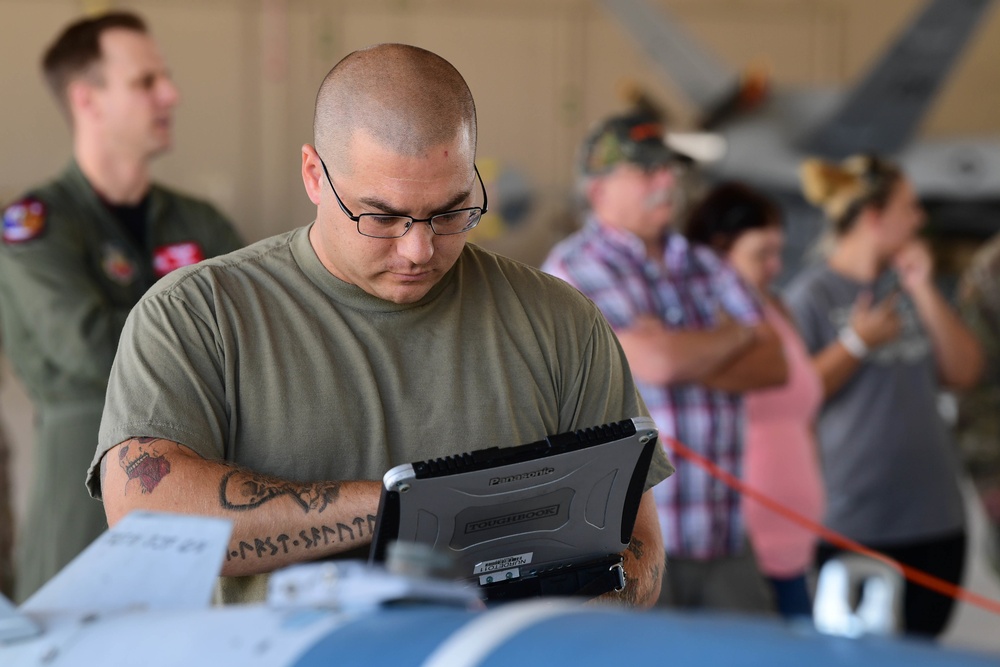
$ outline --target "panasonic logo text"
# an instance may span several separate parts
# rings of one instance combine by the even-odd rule
[[[551,474],[555,472],[554,468],[547,467],[538,470],[502,477],[491,478],[489,482],[490,486],[509,483],[517,481],[539,477]]]

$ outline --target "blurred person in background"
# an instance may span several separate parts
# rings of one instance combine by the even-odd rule
[[[682,209],[683,180],[689,161],[663,144],[664,126],[649,113],[635,112],[606,118],[593,129],[583,143],[580,158],[580,184],[589,208],[585,227],[552,249],[542,269],[568,281],[596,303],[618,336],[647,407],[662,433],[678,440],[732,474],[739,476],[743,453],[743,391],[783,384],[787,373],[779,339],[764,320],[760,303],[735,272],[709,249],[693,246],[674,228]],[[676,476],[653,488],[668,557],[660,605],[751,612],[773,612],[773,598],[747,547],[738,493],[686,459],[674,457]]]
[[[985,356],[985,368],[979,383],[972,389],[960,395],[958,404],[957,437],[966,468],[978,493],[991,526],[992,535],[988,547],[994,568],[1000,573],[1000,235],[996,235],[977,251],[962,277],[958,292],[959,309],[963,320],[980,342]]]
[[[934,285],[930,250],[916,235],[926,219],[911,183],[896,165],[872,156],[855,156],[836,164],[811,159],[803,164],[801,174],[806,199],[823,209],[830,224],[831,238],[825,260],[804,270],[789,286],[785,299],[821,375],[826,398],[817,425],[827,497],[826,527],[906,564],[958,585],[962,578],[966,545],[964,506],[958,483],[959,465],[952,434],[937,409],[940,388],[967,389],[976,383],[983,363],[979,343]],[[907,581],[903,595],[903,629],[910,633],[934,638],[945,629],[954,600]],[[838,549],[822,542],[817,554],[819,565],[837,554]]]
[[[150,161],[171,147],[173,111],[179,95],[158,48],[139,16],[119,11],[77,21],[66,28],[45,52],[42,65],[45,77],[72,129],[72,158],[62,175],[30,191],[4,210],[0,263],[0,318],[4,346],[37,409],[34,473],[27,514],[16,540],[16,599],[24,600],[100,534],[107,525],[102,504],[89,498],[83,481],[96,444],[108,378],[120,334],[129,311],[150,286],[169,271],[241,247],[240,239],[228,221],[212,206],[151,182]]]
[[[747,485],[818,523],[823,519],[824,495],[813,424],[823,397],[822,383],[805,346],[780,298],[771,289],[781,270],[781,254],[784,244],[783,221],[778,207],[765,196],[743,184],[732,182],[716,185],[692,211],[685,228],[689,241],[711,247],[735,269],[763,303],[764,317],[781,339],[788,368],[788,381],[782,386],[745,393],[746,428],[743,477]],[[779,613],[787,617],[810,616],[812,604],[806,575],[814,559],[817,539],[815,534],[745,496],[741,499],[744,519],[759,568],[772,584]]]

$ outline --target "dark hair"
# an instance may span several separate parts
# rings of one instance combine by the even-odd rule
[[[782,216],[776,204],[764,195],[744,184],[736,182],[727,182],[718,185],[709,191],[690,213],[685,229],[686,235],[691,241],[708,246],[720,254],[728,252],[739,236],[749,230],[782,225]]]
[[[79,20],[68,26],[49,47],[43,56],[42,67],[47,83],[61,105],[67,107],[66,89],[71,81],[86,74],[95,63],[101,60],[100,36],[106,31],[112,29],[123,29],[146,34],[148,30],[143,20],[133,13],[118,11]]]

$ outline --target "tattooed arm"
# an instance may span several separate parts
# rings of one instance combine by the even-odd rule
[[[369,544],[379,501],[380,483],[373,481],[329,481],[305,483],[290,482],[225,463],[205,459],[183,445],[164,439],[132,438],[109,450],[101,461],[102,494],[109,525],[113,525],[131,511],[137,509],[213,516],[232,519],[234,527],[222,574],[229,577],[267,572],[294,563],[327,556]]]
[[[608,593],[598,599],[604,601],[622,603],[635,607],[648,608],[655,604],[660,594],[665,558],[664,546],[651,489],[643,493],[630,544],[623,554],[624,560],[623,564],[626,574],[626,585],[624,590],[619,593]]]

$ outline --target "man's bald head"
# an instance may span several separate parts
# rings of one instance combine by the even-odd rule
[[[351,165],[347,152],[352,136],[361,130],[398,155],[421,156],[433,147],[454,141],[466,132],[473,159],[476,142],[476,112],[472,94],[459,72],[440,56],[420,48],[401,44],[381,44],[350,53],[327,74],[317,95],[314,123],[314,142],[317,150],[333,170],[348,171]]]

